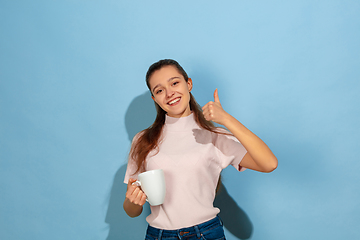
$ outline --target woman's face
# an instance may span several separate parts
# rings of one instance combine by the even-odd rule
[[[152,99],[171,117],[184,117],[190,115],[191,113],[189,102],[190,102],[190,92],[192,88],[192,80],[189,78],[187,83],[184,78],[178,71],[176,67],[170,65],[163,67],[159,70],[155,71],[152,75],[149,80],[150,89],[152,93]]]

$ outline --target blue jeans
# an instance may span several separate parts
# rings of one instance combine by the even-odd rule
[[[145,240],[171,240],[169,239],[176,240],[193,240],[197,239],[208,240],[224,240],[225,238],[222,220],[218,216],[213,219],[201,224],[192,227],[184,228],[176,230],[164,230],[156,228],[149,226],[148,227]]]

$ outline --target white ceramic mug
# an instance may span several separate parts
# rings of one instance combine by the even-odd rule
[[[150,205],[154,206],[162,204],[164,201],[166,189],[165,184],[165,180],[164,173],[162,169],[155,169],[157,170],[152,170],[144,172],[138,175],[138,181],[136,181],[141,187],[142,191],[143,190],[147,197],[147,201],[148,201]]]

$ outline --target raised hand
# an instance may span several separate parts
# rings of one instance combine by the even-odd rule
[[[225,111],[223,109],[220,103],[217,88],[214,93],[214,102],[209,102],[202,108],[205,119],[211,121],[215,122],[224,126],[236,137],[247,151],[246,155],[243,158],[239,166],[251,169],[262,172],[271,172],[276,168],[278,163],[277,159],[268,146],[258,137],[248,129],[241,123],[236,119]]]
[[[202,107],[203,113],[204,116],[206,120],[211,121],[212,121],[219,124],[224,125],[225,122],[229,115],[222,107],[219,98],[218,94],[218,90],[217,88],[214,92],[214,101],[211,101]]]

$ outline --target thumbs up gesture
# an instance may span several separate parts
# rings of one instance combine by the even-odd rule
[[[202,107],[203,113],[204,116],[206,120],[215,122],[216,123],[223,125],[225,125],[226,118],[228,117],[228,113],[224,111],[221,105],[218,94],[218,90],[217,88],[214,92],[214,101],[211,101]]]

